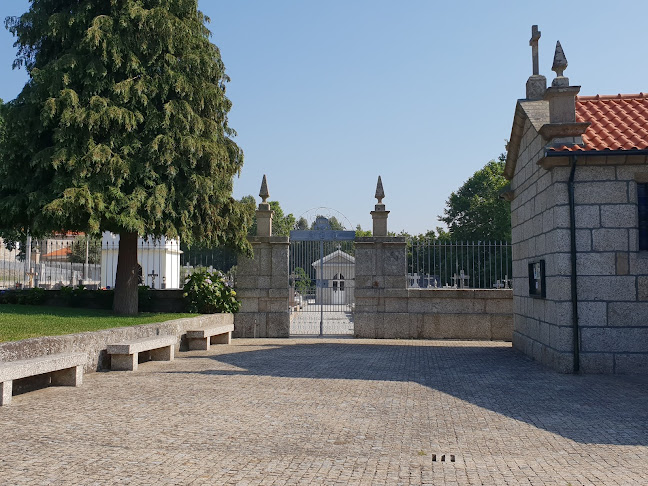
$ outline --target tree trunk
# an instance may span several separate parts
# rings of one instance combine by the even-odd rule
[[[113,306],[113,312],[118,315],[136,315],[138,311],[138,270],[137,253],[138,233],[121,233],[120,236],[117,267],[115,281],[115,286]]]

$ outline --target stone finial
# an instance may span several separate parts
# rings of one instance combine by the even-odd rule
[[[269,196],[269,191],[268,191],[266,175],[264,173],[263,177],[259,195],[262,199],[263,204],[267,203],[267,200]]]
[[[538,29],[538,25],[532,25],[532,36],[528,44],[532,47],[532,57],[533,71],[533,75],[539,75],[539,57],[538,48],[539,40],[541,36],[541,32]]]
[[[383,187],[381,179],[381,175],[378,178],[376,190],[375,194],[375,198],[378,200],[378,204],[382,204],[382,200],[385,196]]]
[[[567,60],[559,40],[557,41],[555,53],[552,68],[553,71],[556,72],[557,77],[552,81],[552,86],[569,86],[569,79],[563,76],[563,72],[567,69],[568,64]]]

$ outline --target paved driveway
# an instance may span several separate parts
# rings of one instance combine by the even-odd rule
[[[182,353],[174,363],[146,363],[136,372],[89,373],[82,388],[47,388],[15,397],[11,406],[0,408],[0,485],[79,484],[251,484],[276,485],[301,484],[377,485],[426,484],[648,485],[648,384],[644,378],[557,375],[515,353],[507,343],[329,339],[256,340],[238,339],[230,346],[216,346],[210,351]]]

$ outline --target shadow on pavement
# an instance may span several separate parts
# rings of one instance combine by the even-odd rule
[[[236,352],[214,355],[209,358],[247,371],[208,370],[199,372],[210,375],[253,375],[294,378],[399,381],[413,382],[581,443],[648,446],[648,380],[642,377],[604,376],[597,375],[579,376],[558,374],[532,361],[508,347],[483,347],[449,342],[443,345],[417,344],[411,341],[406,345],[389,342],[382,344],[357,343],[352,340],[332,343],[300,343],[296,340],[295,344],[269,343],[265,345],[235,346]]]

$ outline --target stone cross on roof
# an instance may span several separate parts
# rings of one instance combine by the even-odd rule
[[[533,71],[533,75],[539,75],[539,59],[538,46],[539,40],[541,36],[541,32],[538,29],[538,25],[532,25],[532,36],[529,42],[529,44],[532,48]]]
[[[375,194],[375,198],[378,200],[378,204],[382,204],[382,200],[385,196],[385,195],[380,175],[378,178],[376,190]]]
[[[263,177],[259,195],[262,199],[262,203],[266,203],[269,196],[269,194],[267,184],[266,176],[264,173]]]

